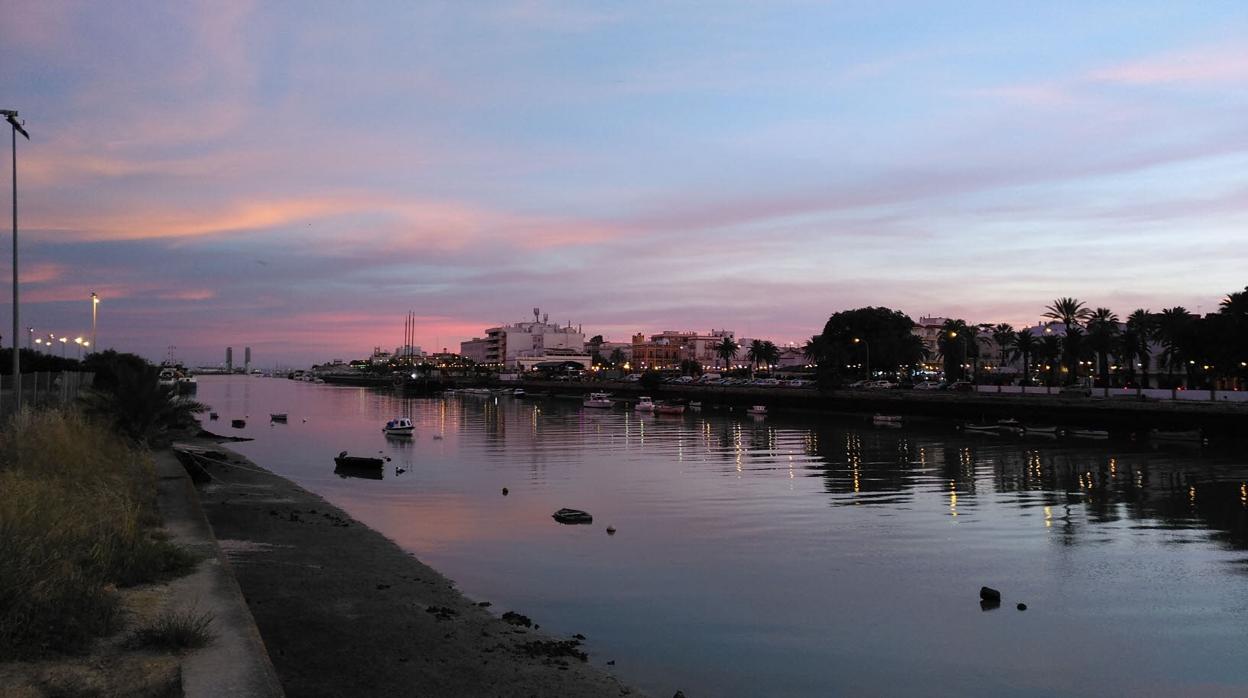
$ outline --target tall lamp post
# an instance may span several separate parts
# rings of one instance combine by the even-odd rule
[[[12,280],[13,290],[12,302],[13,338],[12,368],[14,380],[14,399],[15,411],[20,411],[22,394],[21,389],[20,354],[17,341],[20,327],[18,285],[18,228],[16,142],[16,136],[19,132],[29,141],[29,135],[17,117],[19,113],[15,110],[0,110],[0,114],[10,123],[12,134],[12,221],[13,276]]]
[[[90,341],[90,346],[96,346],[96,338],[97,316],[98,307],[100,300],[97,294],[93,291],[91,291],[92,311],[92,327]]]
[[[856,337],[852,340],[854,344],[862,344],[864,348],[865,356],[866,379],[871,379],[870,368],[870,360],[869,343],[867,340]]]

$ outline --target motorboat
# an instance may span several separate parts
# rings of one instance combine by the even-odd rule
[[[1109,438],[1109,432],[1105,430],[1085,429],[1072,429],[1067,432],[1069,436],[1073,438],[1092,439],[1102,440]]]
[[[209,419],[214,421],[219,419],[219,415],[218,413],[214,411],[215,412],[210,412],[209,417]]]
[[[232,419],[231,422],[231,427],[239,429],[245,428],[246,424],[245,419]]]
[[[411,419],[407,417],[398,417],[388,421],[383,428],[383,432],[388,436],[409,436],[413,434],[414,430],[414,425]]]
[[[693,411],[700,411],[702,408],[702,401],[693,401],[689,403],[689,408]]]
[[[336,466],[340,468],[382,468],[386,459],[376,457],[370,457],[354,456],[348,455],[348,451],[342,451],[339,455],[334,458]]]
[[[686,408],[684,404],[677,402],[662,402],[654,404],[653,411],[657,414],[678,415],[683,414]]]
[[[635,411],[654,411],[655,404],[650,396],[641,396],[635,406]]]
[[[1030,436],[1039,436],[1055,438],[1063,434],[1064,430],[1056,426],[1028,426],[1024,428],[1026,434]]]
[[[519,399],[526,398],[526,393],[523,388],[517,388],[512,391],[512,397]]]
[[[600,392],[591,392],[583,401],[583,406],[587,408],[598,408],[609,409],[613,407],[613,402],[610,397],[610,393]]]
[[[762,405],[754,405],[747,409],[747,413],[754,415],[764,415],[768,412],[766,406]]]
[[[1153,429],[1149,433],[1150,440],[1160,441],[1201,443],[1204,439],[1200,430],[1176,431],[1170,431]]]
[[[968,424],[963,426],[963,432],[972,434],[997,435],[1000,433],[997,425],[972,425]]]
[[[877,414],[872,417],[873,423],[878,424],[900,424],[903,420],[902,416],[896,415],[883,415]]]
[[[272,413],[270,416],[271,422],[275,422],[286,423],[288,420],[288,413]]]
[[[177,383],[177,374],[175,369],[171,367],[167,367],[161,369],[158,375],[158,385],[162,387],[174,388]]]

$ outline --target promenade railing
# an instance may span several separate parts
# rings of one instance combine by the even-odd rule
[[[21,374],[20,388],[24,407],[38,407],[65,404],[77,399],[81,392],[91,387],[94,379],[94,372],[62,372],[41,372]],[[15,404],[14,393],[15,382],[12,375],[2,375],[0,379],[0,414],[7,415],[12,413]]]

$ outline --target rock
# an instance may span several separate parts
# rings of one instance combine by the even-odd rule
[[[1017,610],[1022,611],[1028,610],[1027,609],[1027,605],[1021,602],[1017,604]]]
[[[576,632],[573,637],[578,640],[585,640],[586,638],[583,634],[577,633]]]
[[[1001,594],[998,590],[985,586],[981,586],[980,595],[981,600],[994,602],[999,604],[1001,600]]]
[[[673,698],[686,698],[684,693],[680,690],[677,690],[673,696]]]
[[[502,620],[510,624],[525,627],[531,627],[532,623],[531,619],[521,614],[509,611],[502,614]]]
[[[609,535],[613,535],[616,533],[616,529],[612,526],[609,525],[606,529],[607,534]]]
[[[609,666],[614,666],[616,662],[614,661],[616,660],[610,660],[605,663]]]

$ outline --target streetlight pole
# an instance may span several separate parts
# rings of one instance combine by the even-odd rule
[[[96,346],[97,311],[100,300],[97,294],[92,289],[91,293],[92,309],[92,328],[90,342],[91,346]]]
[[[12,281],[13,291],[12,300],[13,344],[12,367],[14,383],[14,400],[15,412],[20,411],[22,394],[21,389],[20,354],[18,340],[20,326],[18,284],[18,222],[17,187],[16,136],[19,132],[29,141],[29,135],[17,118],[18,114],[17,110],[0,110],[0,114],[10,123],[12,134],[12,252],[13,276]]]
[[[871,379],[870,368],[870,359],[869,342],[864,339],[855,337],[852,342],[856,344],[862,343],[865,354],[866,379]]]

